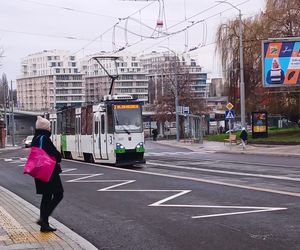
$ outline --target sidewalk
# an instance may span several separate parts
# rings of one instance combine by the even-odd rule
[[[97,248],[77,234],[59,222],[52,218],[50,220],[51,225],[57,228],[57,231],[53,233],[40,233],[40,227],[35,223],[39,217],[39,209],[29,203],[8,190],[0,186],[0,249],[6,250],[19,249],[77,249],[83,249],[92,250]]]
[[[287,156],[300,157],[300,145],[274,145],[252,144],[248,144],[246,150],[242,150],[242,145],[234,143],[230,144],[230,143],[217,142],[207,141],[203,141],[203,144],[186,141],[181,141],[177,142],[176,140],[162,140],[156,142],[165,145],[169,145],[186,148],[195,151],[218,152],[222,153],[243,154],[266,155]]]

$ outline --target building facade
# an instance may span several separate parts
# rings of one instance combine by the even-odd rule
[[[18,105],[20,110],[39,111],[48,111],[68,106],[81,106],[85,101],[85,88],[82,74],[79,71],[75,56],[70,55],[68,51],[54,50],[43,50],[45,51],[29,55],[21,60],[21,75],[17,80],[17,89]]]
[[[118,78],[116,79],[113,87],[112,94],[129,94],[138,100],[144,102],[144,103],[148,101],[148,81],[146,77],[146,72],[142,68],[139,58],[130,54],[124,54],[118,55],[119,59],[115,62],[112,60],[106,60],[102,59],[100,61],[109,74],[114,75],[118,74]],[[103,97],[103,96],[108,94],[110,89],[111,81],[107,74],[96,61],[92,59],[93,55],[81,60],[81,71],[84,73],[85,77],[84,77],[86,89],[86,99],[87,103],[92,103],[99,102]]]
[[[168,51],[166,52],[155,52],[141,56],[141,64],[143,65],[143,69],[147,72],[147,76],[149,83],[149,104],[155,104],[158,100],[164,96],[164,92],[165,88],[170,88],[169,84],[168,75],[176,75],[179,81],[182,75],[185,74],[189,76],[191,90],[195,93],[197,97],[205,99],[208,95],[209,87],[207,81],[207,73],[202,71],[202,68],[197,63],[195,59],[191,58],[189,54],[181,55],[177,55]]]

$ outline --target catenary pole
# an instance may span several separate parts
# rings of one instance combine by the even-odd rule
[[[239,48],[240,58],[239,56],[240,62],[239,60],[240,68],[240,103],[241,117],[241,121],[242,127],[245,127],[246,126],[245,115],[245,92],[244,73],[244,69],[243,50],[243,31],[242,16],[241,9],[238,8],[229,2],[225,1],[216,1],[218,2],[230,5],[232,7],[237,10],[238,10],[239,14]]]

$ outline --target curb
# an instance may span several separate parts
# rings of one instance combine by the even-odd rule
[[[53,218],[51,218],[51,224],[52,224],[61,232],[65,235],[67,236],[73,241],[79,245],[82,249],[91,250],[95,250],[99,249],[97,248],[88,241],[67,227],[58,221]],[[39,213],[39,209],[34,206],[17,195],[16,194],[1,186],[0,185],[0,190],[7,193],[11,197],[19,202],[34,213],[37,214],[37,218]]]

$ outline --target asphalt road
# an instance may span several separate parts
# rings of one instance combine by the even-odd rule
[[[88,240],[100,249],[300,249],[300,176],[298,159],[283,157],[260,157],[249,155],[214,154],[203,152],[194,153],[186,149],[165,146],[147,141],[147,165],[137,168],[118,168],[72,161],[63,161],[63,179],[65,191],[64,199],[55,212],[53,216]],[[32,178],[21,173],[24,160],[19,158],[28,155],[28,148],[14,151],[0,152],[0,185],[14,192],[37,207],[39,206],[40,196],[36,195]]]

